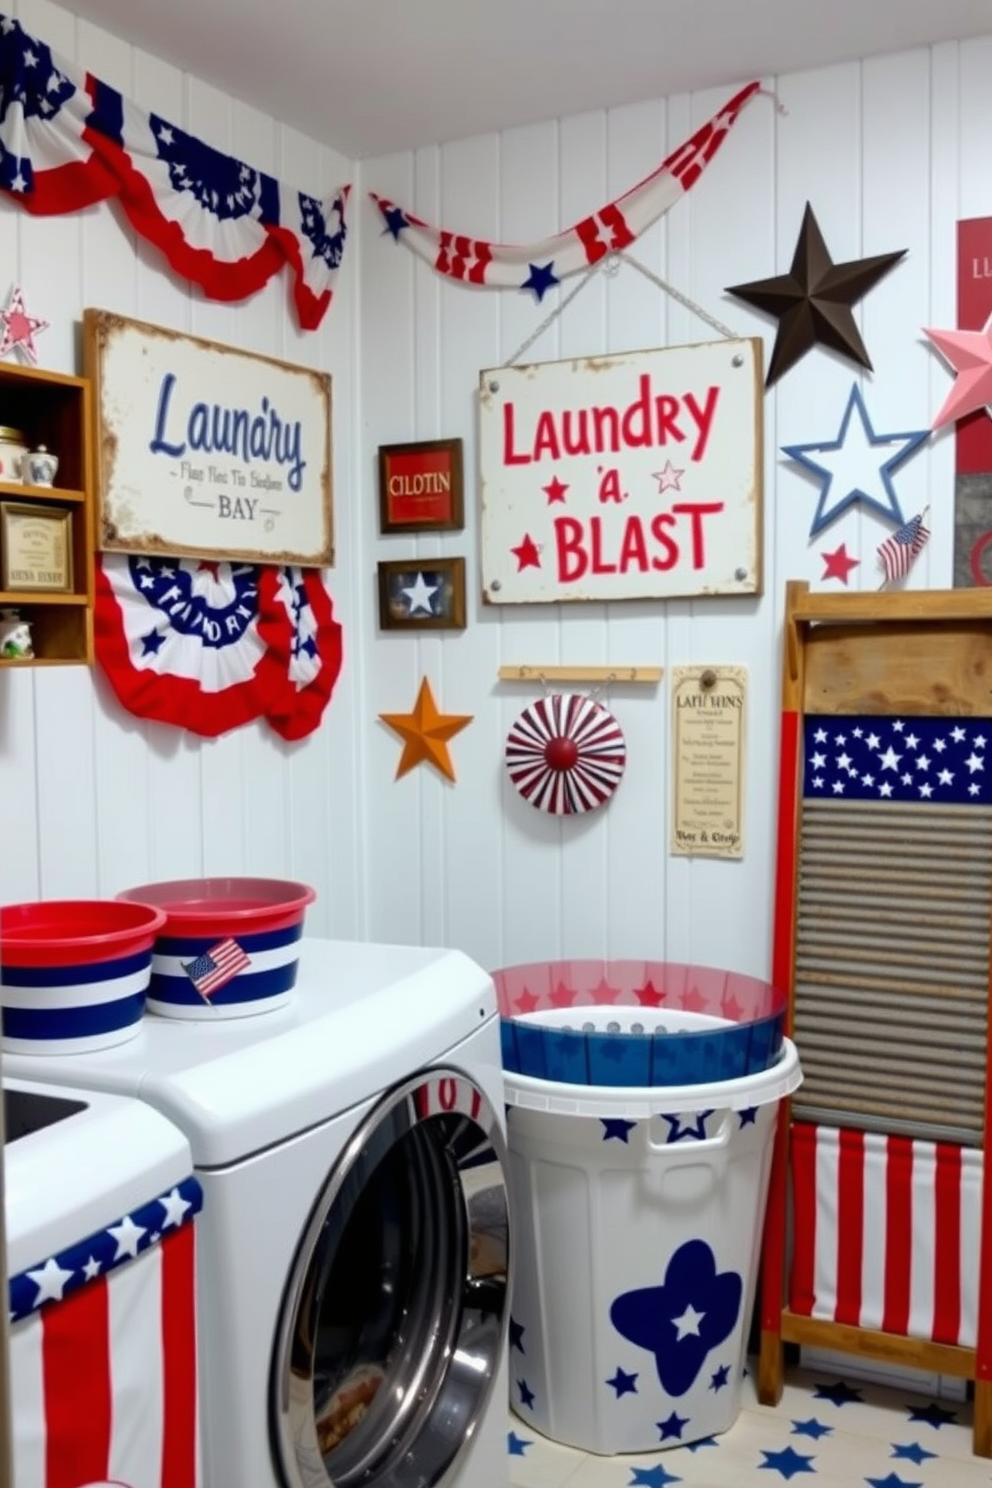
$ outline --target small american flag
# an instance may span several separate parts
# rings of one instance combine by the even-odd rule
[[[905,576],[929,539],[930,533],[923,521],[924,513],[913,517],[882,543],[878,549],[878,557],[885,574],[885,582],[891,582]]]
[[[238,973],[251,964],[250,959],[234,939],[229,938],[218,943],[189,963],[183,963],[183,968],[197,990],[205,1000],[235,977]]]

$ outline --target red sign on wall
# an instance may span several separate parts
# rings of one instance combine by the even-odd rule
[[[957,324],[959,329],[982,330],[992,316],[992,218],[963,220],[958,223],[958,291]],[[956,440],[956,467],[958,475],[992,472],[992,419],[985,410],[977,410],[957,423]]]

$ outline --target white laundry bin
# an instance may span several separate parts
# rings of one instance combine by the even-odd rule
[[[741,1384],[757,1273],[778,1103],[798,1087],[802,1078],[795,1046],[785,1038],[771,1067],[741,1077],[705,1084],[633,1087],[575,1084],[505,1072],[515,1257],[510,1333],[511,1408],[528,1424],[555,1440],[590,1453],[617,1454],[685,1445],[729,1429],[739,1413]],[[583,1016],[604,1027],[618,1009],[582,1008]],[[693,1015],[683,1014],[680,1021],[687,1032]]]

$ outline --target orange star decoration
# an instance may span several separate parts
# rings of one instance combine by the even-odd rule
[[[422,680],[413,712],[406,714],[379,714],[380,719],[405,742],[395,778],[400,778],[420,763],[427,762],[432,764],[449,779],[454,782],[456,778],[448,749],[448,741],[473,721],[474,715],[446,715],[439,712],[427,677]]]

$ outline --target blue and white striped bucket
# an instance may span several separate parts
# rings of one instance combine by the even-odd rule
[[[250,934],[240,933],[218,939],[217,933],[193,937],[160,936],[155,944],[147,1002],[148,1012],[187,1019],[216,1019],[220,1014],[229,1017],[249,1016],[285,1005],[295,984],[303,926],[301,922],[280,930]],[[250,964],[206,997],[199,992],[187,968],[231,939],[247,957]]]
[[[99,1050],[128,1040],[138,1034],[150,977],[154,934],[166,923],[163,911],[136,903],[124,904],[111,901],[51,901],[0,908],[0,1014],[3,1050],[10,1053],[61,1055]]]

